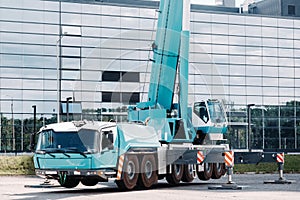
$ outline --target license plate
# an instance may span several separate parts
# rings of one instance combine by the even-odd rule
[[[46,171],[45,174],[50,175],[58,174],[57,173],[57,171]]]

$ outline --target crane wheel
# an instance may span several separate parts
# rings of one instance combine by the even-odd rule
[[[79,183],[80,182],[79,179],[72,178],[67,176],[65,180],[64,181],[60,180],[59,181],[60,185],[63,187],[68,188],[72,188],[76,187]]]
[[[200,180],[202,180],[206,181],[210,179],[212,177],[213,167],[212,163],[204,163],[204,171],[203,171],[198,172],[197,170],[197,175]]]
[[[122,190],[129,190],[133,189],[136,185],[138,180],[139,174],[139,164],[138,159],[136,155],[127,155],[127,157],[125,159],[123,167],[122,178],[121,180],[116,181],[117,186]]]
[[[183,175],[183,165],[170,165],[167,167],[168,173],[169,171],[169,167],[171,167],[171,173],[166,175],[166,179],[169,184],[172,185],[177,185],[179,184],[181,179]]]
[[[83,185],[88,186],[93,186],[97,185],[99,181],[96,179],[82,179],[81,182]]]
[[[224,163],[213,163],[212,171],[213,171],[211,178],[214,179],[218,179],[222,177],[226,172],[225,165]]]
[[[138,184],[140,186],[143,188],[150,188],[153,184],[157,183],[158,179],[156,161],[154,155],[144,155],[141,162],[140,169],[141,167],[141,172],[139,177]]]
[[[183,175],[181,180],[184,182],[192,182],[194,180],[193,165],[184,165]]]

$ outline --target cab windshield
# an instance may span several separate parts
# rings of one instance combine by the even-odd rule
[[[37,151],[50,151],[55,152],[61,150],[73,152],[84,153],[94,153],[99,152],[100,149],[99,144],[99,133],[94,130],[82,129],[78,132],[55,132],[52,130],[47,130],[43,131],[40,133],[39,138],[37,145]]]
[[[223,108],[219,102],[209,101],[206,103],[208,104],[208,108],[211,119],[212,122],[215,123],[222,123],[226,122],[225,112],[224,112]]]
[[[199,118],[200,116],[200,119],[206,123],[208,122],[209,118],[208,112],[206,108],[205,102],[198,102],[194,104],[194,112]]]

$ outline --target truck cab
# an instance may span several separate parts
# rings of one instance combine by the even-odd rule
[[[218,100],[213,99],[215,100],[207,99],[209,100],[205,100],[197,102],[196,101],[193,105],[192,118],[192,123],[197,133],[197,138],[202,138],[203,141],[207,136],[206,140],[207,139],[208,139],[212,141],[219,140],[223,140],[223,134],[225,134],[227,130],[227,126],[228,122],[227,123],[226,113],[221,102]],[[202,142],[199,143],[202,144]]]
[[[106,181],[110,174],[115,174],[114,170],[118,155],[116,153],[116,148],[114,145],[117,135],[117,127],[115,123],[101,122],[94,122],[81,121],[77,122],[68,122],[48,125],[41,128],[38,134],[38,140],[34,157],[34,163],[37,175],[58,180],[61,185],[68,188],[74,187],[78,185],[80,181],[85,185],[90,186],[97,184],[100,181]]]

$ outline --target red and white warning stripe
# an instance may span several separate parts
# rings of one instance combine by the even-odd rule
[[[284,153],[277,153],[276,160],[278,163],[284,163]]]
[[[121,155],[119,158],[118,166],[117,179],[118,180],[120,180],[121,179],[122,171],[124,160],[124,155]]]
[[[205,157],[202,151],[198,151],[197,154],[197,164],[200,164],[204,161]]]
[[[232,151],[227,151],[229,152],[225,152],[225,165],[228,167],[233,167],[234,165],[234,152]]]

